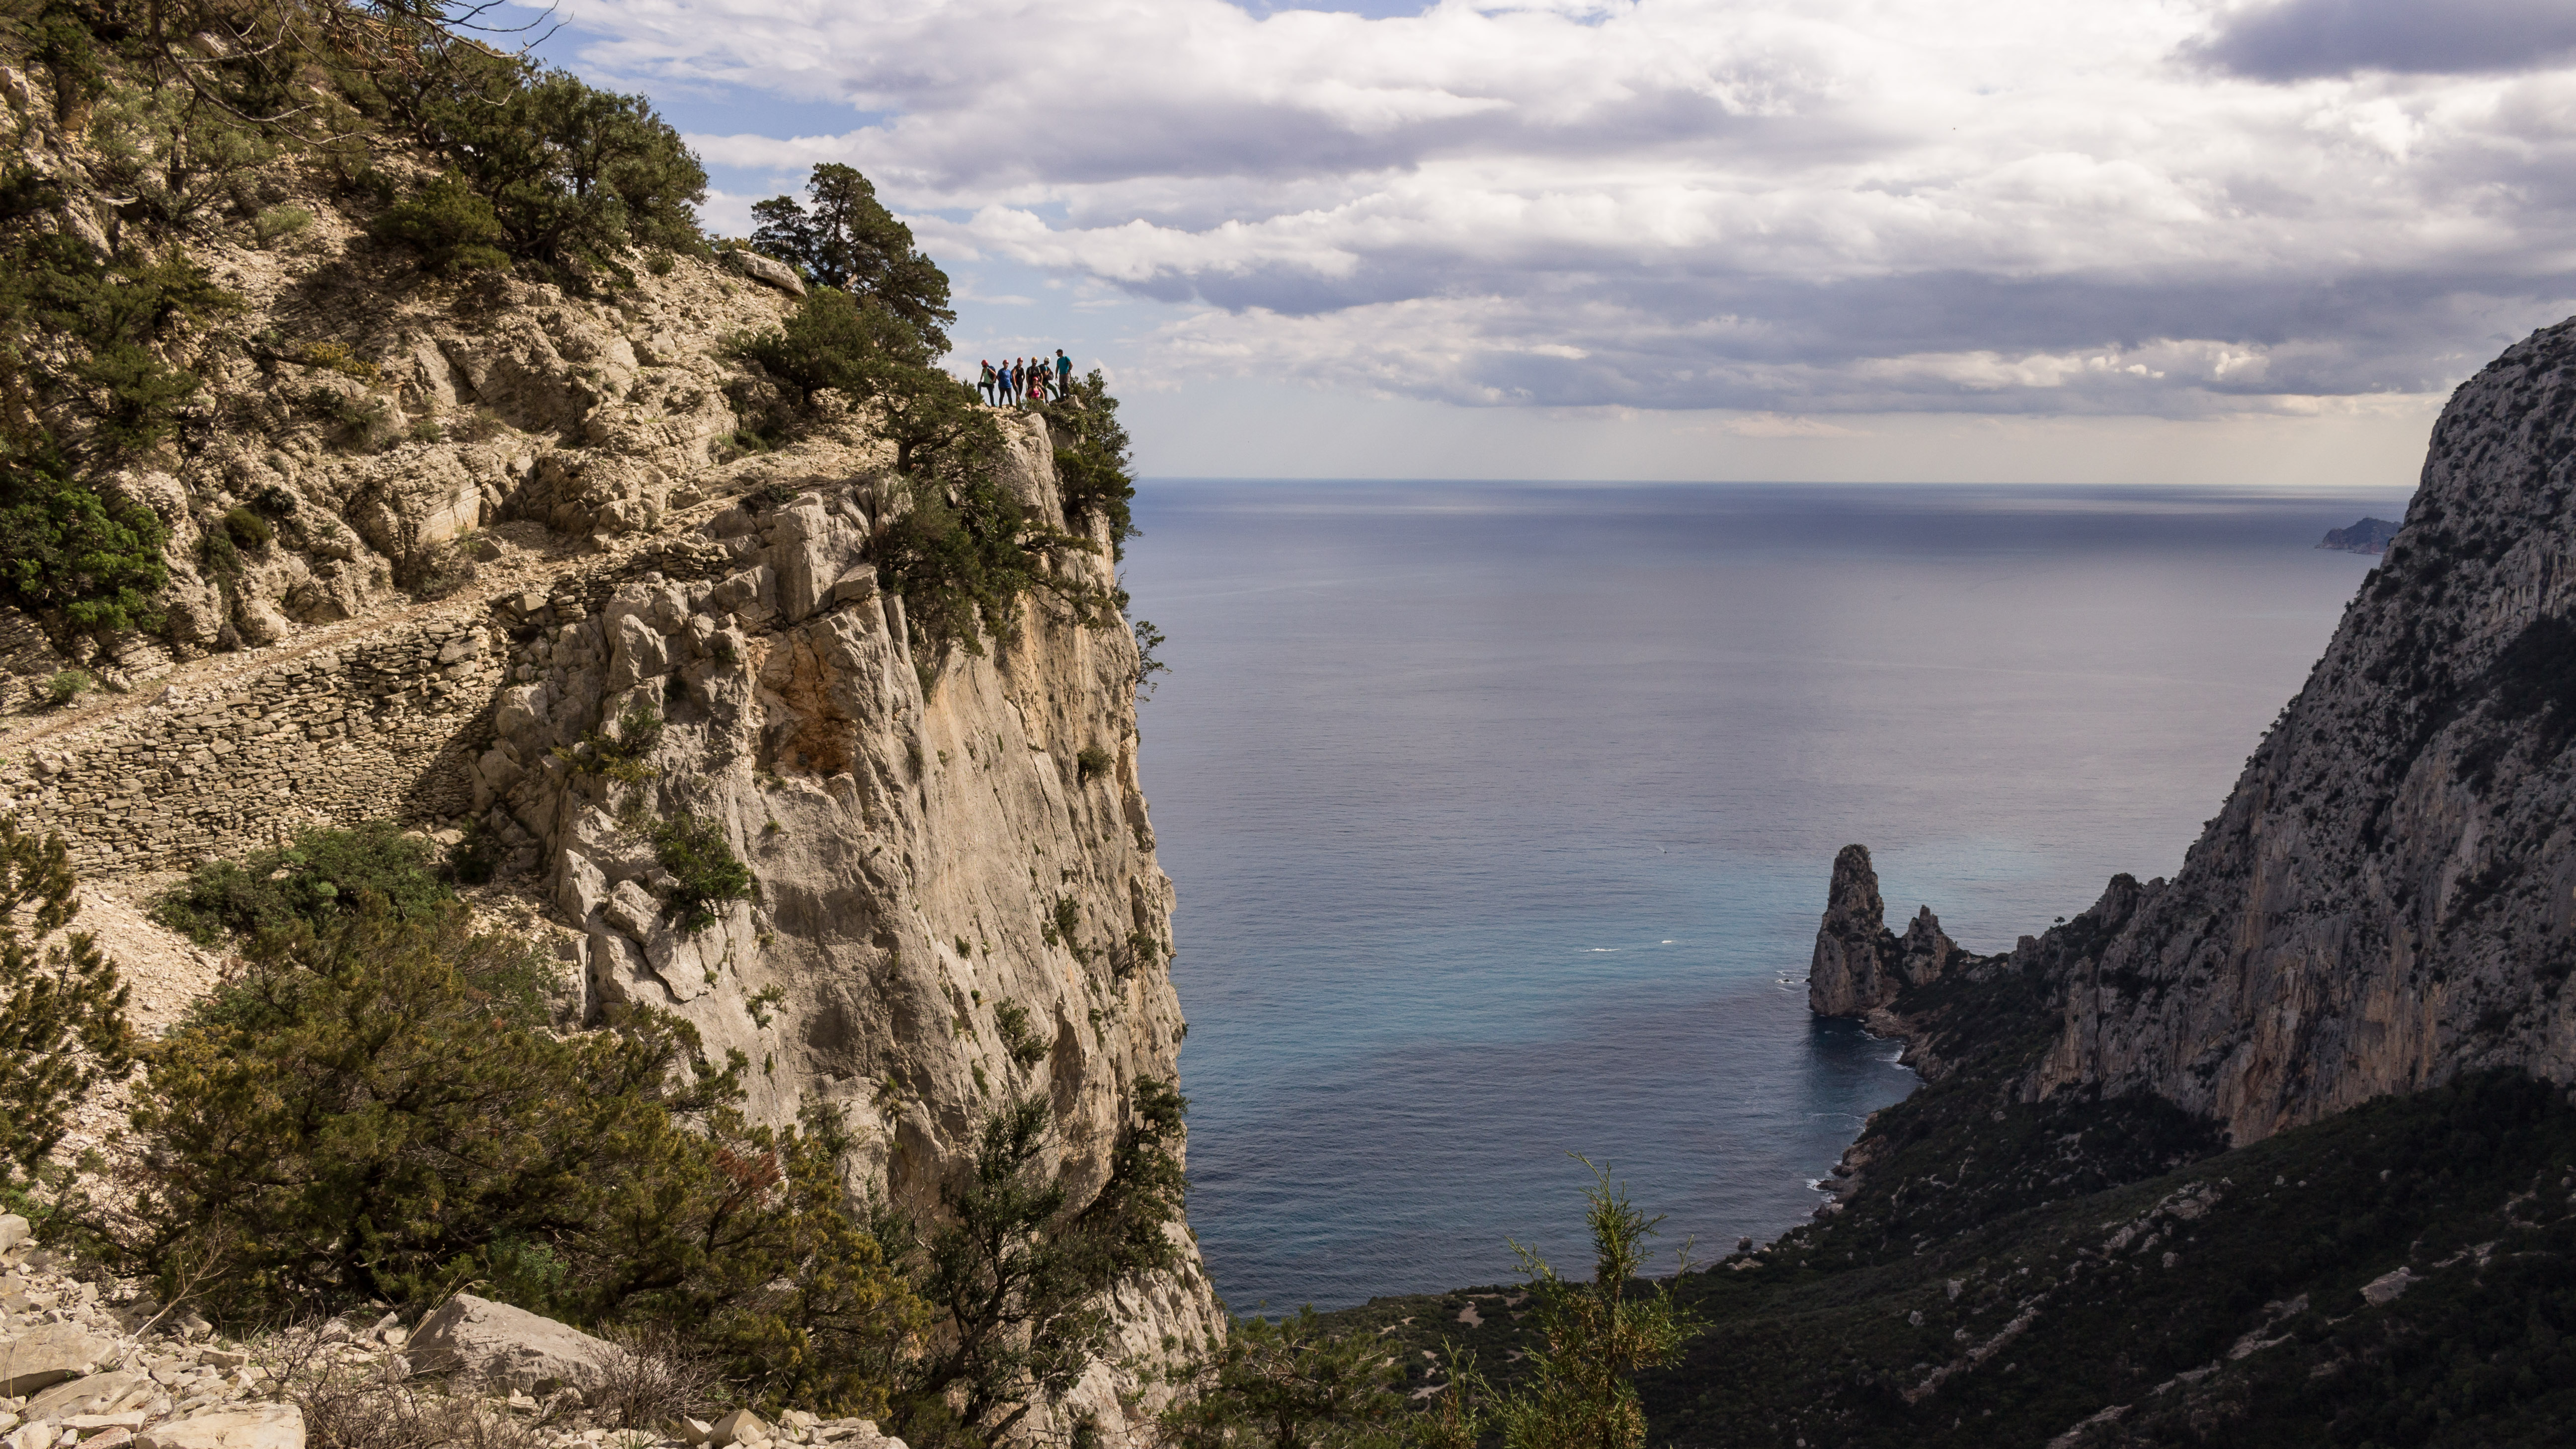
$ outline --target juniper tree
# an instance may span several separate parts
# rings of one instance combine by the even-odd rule
[[[0,1185],[15,1185],[32,1175],[65,1134],[68,1112],[98,1080],[124,1077],[131,1064],[131,1032],[125,1013],[129,990],[87,932],[54,939],[78,913],[77,881],[62,836],[50,833],[41,842],[10,817],[0,819]]]

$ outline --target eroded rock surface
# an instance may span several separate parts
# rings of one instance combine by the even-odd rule
[[[2223,1124],[2239,1145],[2386,1094],[2427,1088],[2479,1068],[2512,1067],[2557,1083],[2576,1075],[2576,772],[2576,475],[2576,321],[2535,333],[2459,388],[2435,426],[2419,490],[2381,565],[2363,585],[2307,683],[2256,748],[2237,784],[2171,881],[2118,878],[2095,908],[1998,958],[1950,958],[1926,931],[1919,955],[1886,932],[1863,850],[1838,859],[1810,991],[1819,1012],[1861,1015],[1896,1000],[1927,962],[1933,975],[2027,982],[2030,1007],[2057,1015],[2053,1044],[2021,1084],[2023,1096],[2150,1094]]]

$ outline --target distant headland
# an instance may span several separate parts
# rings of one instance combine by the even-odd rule
[[[2329,530],[2317,548],[2373,555],[2382,554],[2400,527],[2399,523],[2365,516],[2351,527]]]

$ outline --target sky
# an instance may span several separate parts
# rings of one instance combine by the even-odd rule
[[[1149,475],[2090,482],[2406,487],[2445,394],[2513,340],[2576,313],[2576,5],[2554,0],[1455,0],[1291,8],[1210,0],[564,0],[540,53],[594,82],[648,95],[709,164],[708,226],[743,235],[753,200],[795,190],[815,162],[858,166],[957,283],[956,367],[1054,347],[1109,374]]]

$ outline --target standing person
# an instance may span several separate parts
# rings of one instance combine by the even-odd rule
[[[1020,399],[1023,380],[1023,370],[1020,359],[1013,359],[1006,366],[1004,371],[1006,383],[1007,401],[1015,406]]]
[[[981,366],[980,386],[987,406],[995,405],[997,398],[997,381],[996,372],[989,360],[982,360]]]
[[[1070,378],[1074,367],[1063,349],[1058,348],[1055,355],[1055,370],[1059,397],[1068,396],[1070,391]]]

